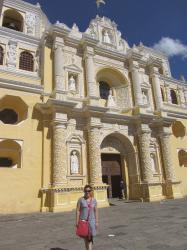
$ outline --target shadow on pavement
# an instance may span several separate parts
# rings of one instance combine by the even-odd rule
[[[49,250],[67,250],[69,249],[57,248],[52,248]]]

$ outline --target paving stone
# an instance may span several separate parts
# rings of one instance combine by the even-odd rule
[[[187,250],[187,215],[186,211],[187,203],[187,198],[179,200],[173,200],[155,203],[128,202],[115,200],[110,202],[116,205],[99,210],[100,220],[100,225],[98,235],[94,241],[94,250],[167,250]],[[75,235],[75,211],[71,212],[54,214],[50,213],[42,213],[15,215],[0,216],[0,250],[84,250],[84,242]],[[114,234],[114,237],[109,237],[108,234]]]

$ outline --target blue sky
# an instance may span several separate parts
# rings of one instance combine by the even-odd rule
[[[183,74],[187,80],[187,0],[106,0],[106,5],[103,5],[98,11],[96,7],[95,0],[28,0],[26,1],[34,4],[38,1],[41,5],[43,10],[46,14],[51,22],[54,23],[58,20],[66,24],[71,27],[74,22],[78,25],[80,31],[85,31],[91,19],[95,17],[97,13],[101,16],[106,16],[110,18],[118,24],[118,29],[122,32],[122,36],[127,40],[130,46],[137,44],[141,41],[147,46],[153,47],[157,43],[157,47],[167,52],[170,57],[171,68],[173,77],[178,79]]]

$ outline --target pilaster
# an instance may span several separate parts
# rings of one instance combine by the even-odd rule
[[[156,110],[159,111],[161,110],[163,105],[161,89],[160,84],[159,73],[158,68],[153,65],[150,65],[151,76],[153,89],[154,94],[154,98],[156,107]]]
[[[64,42],[63,38],[57,37],[56,37],[54,41],[53,47],[54,57],[54,62],[55,86],[55,92],[65,91],[64,73],[64,54],[63,50],[64,46]]]
[[[97,88],[95,78],[95,73],[94,56],[94,49],[91,47],[86,46],[84,50],[84,56],[86,72],[87,91],[87,96],[91,98],[97,98]]]
[[[142,103],[142,98],[141,83],[141,79],[139,71],[139,66],[138,62],[131,59],[130,62],[130,71],[132,75],[132,79],[133,87],[134,97],[135,105],[136,107],[142,105],[143,101]]]

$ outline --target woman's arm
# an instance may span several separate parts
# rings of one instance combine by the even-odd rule
[[[76,226],[78,226],[78,224],[80,217],[80,202],[77,203],[76,212]]]
[[[97,203],[94,208],[95,217],[96,227],[98,227],[99,222],[98,213]]]

